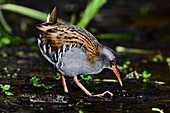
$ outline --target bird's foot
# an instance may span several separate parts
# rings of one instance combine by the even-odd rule
[[[106,94],[109,94],[112,98],[113,95],[114,94],[109,91],[106,91],[100,94],[96,94],[91,96],[94,97],[102,97]]]

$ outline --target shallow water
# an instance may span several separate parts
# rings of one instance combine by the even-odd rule
[[[121,75],[123,79],[124,87],[128,93],[124,96],[122,94],[120,85],[116,82],[95,82],[96,79],[116,79],[113,74],[110,70],[105,70],[98,75],[95,75],[93,80],[89,81],[80,80],[85,86],[88,90],[94,93],[101,93],[108,90],[114,94],[114,96],[107,95],[102,98],[91,98],[85,95],[76,85],[71,78],[67,78],[67,82],[70,93],[67,94],[63,93],[63,88],[60,80],[55,80],[53,75],[56,75],[56,72],[53,66],[44,59],[41,55],[38,50],[34,51],[30,51],[26,50],[22,46],[17,48],[14,52],[19,50],[23,50],[25,52],[24,56],[19,57],[17,56],[11,56],[12,53],[8,47],[1,50],[1,52],[5,52],[8,53],[9,57],[1,58],[1,70],[5,65],[8,69],[8,72],[6,74],[2,69],[0,72],[1,84],[10,84],[12,87],[10,91],[14,93],[14,96],[10,97],[3,95],[0,96],[1,103],[0,104],[1,112],[8,112],[6,111],[15,112],[76,112],[80,111],[87,112],[130,112],[134,113],[138,112],[147,113],[152,112],[152,108],[157,108],[162,109],[166,112],[170,112],[170,79],[169,75],[170,71],[168,66],[166,62],[161,62],[155,63],[150,61],[151,57],[146,55],[126,54],[118,54],[119,59],[118,64],[121,65],[127,59],[131,60],[131,67],[139,72],[143,70],[149,71],[152,75],[148,83],[143,83],[141,78],[140,80],[132,79],[125,79],[126,74],[120,71]],[[48,90],[41,88],[34,87],[29,81],[32,76],[43,77],[42,81],[44,84],[53,86],[53,88]],[[165,82],[165,84],[161,85],[156,84],[155,81]],[[169,56],[168,50],[162,52],[165,56]],[[8,77],[7,74],[12,75]]]

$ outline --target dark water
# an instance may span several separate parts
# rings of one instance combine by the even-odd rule
[[[106,112],[119,113],[153,113],[152,109],[155,108],[162,110],[166,113],[170,113],[170,69],[165,59],[170,56],[170,46],[169,19],[170,21],[169,12],[170,12],[168,2],[158,0],[154,2],[142,1],[131,1],[127,2],[122,0],[122,3],[115,0],[108,3],[101,9],[100,14],[103,14],[103,18],[99,20],[96,18],[91,22],[90,27],[96,27],[99,31],[95,34],[104,33],[129,33],[134,35],[134,40],[129,40],[99,39],[101,43],[114,49],[118,46],[123,46],[127,48],[133,48],[147,50],[153,50],[155,54],[137,54],[126,52],[123,53],[117,52],[118,60],[118,65],[123,65],[126,60],[131,60],[131,67],[138,72],[141,73],[145,70],[152,74],[147,83],[142,82],[142,79],[126,79],[126,73],[120,70],[121,76],[123,80],[124,87],[128,93],[124,96],[122,94],[120,85],[116,82],[95,82],[96,79],[116,79],[111,71],[107,70],[102,71],[99,75],[95,75],[93,80],[89,81],[80,80],[81,82],[90,92],[97,93],[101,93],[108,90],[114,94],[113,98],[108,95],[102,98],[91,98],[85,95],[76,85],[71,78],[67,78],[68,87],[70,92],[67,94],[63,93],[63,88],[60,80],[55,80],[56,71],[53,66],[44,59],[38,50],[32,50],[31,46],[36,44],[36,40],[30,43],[28,42],[29,38],[38,36],[34,29],[33,24],[39,21],[30,19],[27,31],[23,32],[17,26],[20,21],[10,20],[10,16],[6,16],[14,31],[13,35],[22,37],[23,43],[17,46],[13,45],[7,46],[3,48],[0,48],[0,84],[10,84],[11,88],[10,91],[15,95],[10,97],[0,93],[0,112],[11,112],[15,113],[22,112],[26,113],[39,112],[77,112],[81,113],[86,112],[102,113]],[[73,11],[77,13],[85,7],[86,2],[80,2],[64,0],[62,1],[51,1],[48,5],[45,1],[41,2],[38,0],[29,2],[29,4],[25,1],[20,1],[16,0],[14,3],[34,8],[48,12],[55,5],[60,9],[59,14],[61,18],[69,20],[71,12],[63,5],[74,5],[78,3],[77,10]],[[29,80],[33,76],[41,77],[44,84],[52,86],[54,87],[48,90],[41,88],[34,87]],[[153,62],[152,58],[158,54],[162,56],[163,60],[158,62]],[[149,5],[149,10],[147,14],[141,12],[142,8],[148,7]],[[15,53],[22,50],[24,54],[20,56]],[[27,19],[27,17],[17,16],[19,20]],[[6,72],[2,69],[7,66],[8,71]],[[162,82],[165,83],[160,85],[155,82]],[[4,53],[8,55],[4,57]]]

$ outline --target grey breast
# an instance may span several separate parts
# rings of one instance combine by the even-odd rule
[[[89,61],[88,62],[86,58],[87,58],[85,51],[81,50],[83,49],[77,48],[72,48],[70,49],[66,52],[63,55],[61,59],[62,66],[60,67],[60,71],[67,76],[75,76],[81,74],[96,74],[100,72],[103,68],[103,64],[100,59],[99,57],[95,57],[94,61],[96,62],[93,64],[92,65]]]

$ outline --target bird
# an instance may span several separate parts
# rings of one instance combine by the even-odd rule
[[[67,76],[72,77],[74,82],[89,96],[91,97],[96,96],[101,97],[108,93],[112,96],[114,95],[109,91],[105,91],[104,93],[98,94],[93,94],[86,89],[80,82],[77,77],[78,75],[85,74],[96,74],[100,73],[103,69],[107,68],[113,70],[121,86],[123,86],[123,84],[119,73],[116,66],[116,55],[114,51],[110,48],[99,43],[97,39],[88,31],[75,25],[64,24],[62,23],[57,22],[57,9],[55,6],[54,8],[49,15],[48,13],[47,21],[40,24],[35,25],[37,29],[39,32],[39,37],[37,37],[38,42],[38,46],[43,56],[61,73],[61,80],[63,85],[64,91],[64,92],[68,93],[69,91],[67,87],[65,76]]]

